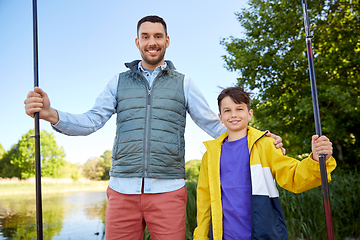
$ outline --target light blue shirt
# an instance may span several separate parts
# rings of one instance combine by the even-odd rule
[[[63,134],[71,136],[86,136],[102,128],[112,115],[116,113],[117,101],[117,89],[119,74],[116,74],[108,83],[102,93],[98,96],[92,109],[82,114],[73,114],[57,110],[59,117],[59,121],[53,126],[54,130]],[[227,130],[221,123],[218,117],[210,108],[206,100],[193,81],[189,77],[185,76],[184,81],[184,87],[185,103],[187,112],[195,123],[204,131],[215,139]],[[185,185],[185,179],[162,179],[144,178],[144,193],[160,193],[173,191],[179,189]],[[120,178],[110,177],[109,187],[118,192],[125,194],[141,194],[142,184],[142,178]],[[151,73],[143,69],[140,62],[138,66],[138,71],[143,74],[145,78],[149,81],[149,85],[152,86],[153,81],[160,71],[166,68],[166,64],[159,66]]]

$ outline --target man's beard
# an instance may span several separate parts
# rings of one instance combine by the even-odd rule
[[[140,51],[141,53],[142,58],[147,64],[151,65],[156,66],[163,60],[165,55],[165,51],[160,54],[162,55],[160,55],[156,58],[150,58],[146,56],[143,52],[144,51]]]

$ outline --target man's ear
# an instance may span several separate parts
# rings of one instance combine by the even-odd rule
[[[168,48],[170,43],[170,39],[168,35],[166,38],[166,48]]]
[[[137,37],[135,40],[135,43],[138,49],[140,50],[139,41],[139,39]]]

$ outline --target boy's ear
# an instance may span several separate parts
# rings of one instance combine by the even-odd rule
[[[251,120],[253,116],[253,110],[251,108],[249,111],[249,120]]]
[[[223,123],[221,114],[219,113],[218,115],[221,122],[222,123]]]

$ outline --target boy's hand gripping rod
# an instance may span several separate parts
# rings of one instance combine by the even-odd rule
[[[308,15],[306,0],[302,0],[303,11],[305,28],[306,36],[306,40],[308,59],[310,77],[312,94],[314,114],[316,130],[316,134],[320,137],[322,135],[321,128],[319,109],[317,89],[316,84],[312,46],[311,40],[313,36],[310,35]],[[322,188],[325,216],[327,232],[328,240],[334,240],[333,226],[331,212],[329,197],[329,193],[327,173],[326,169],[325,156],[327,154],[319,154],[319,158],[321,177]]]

